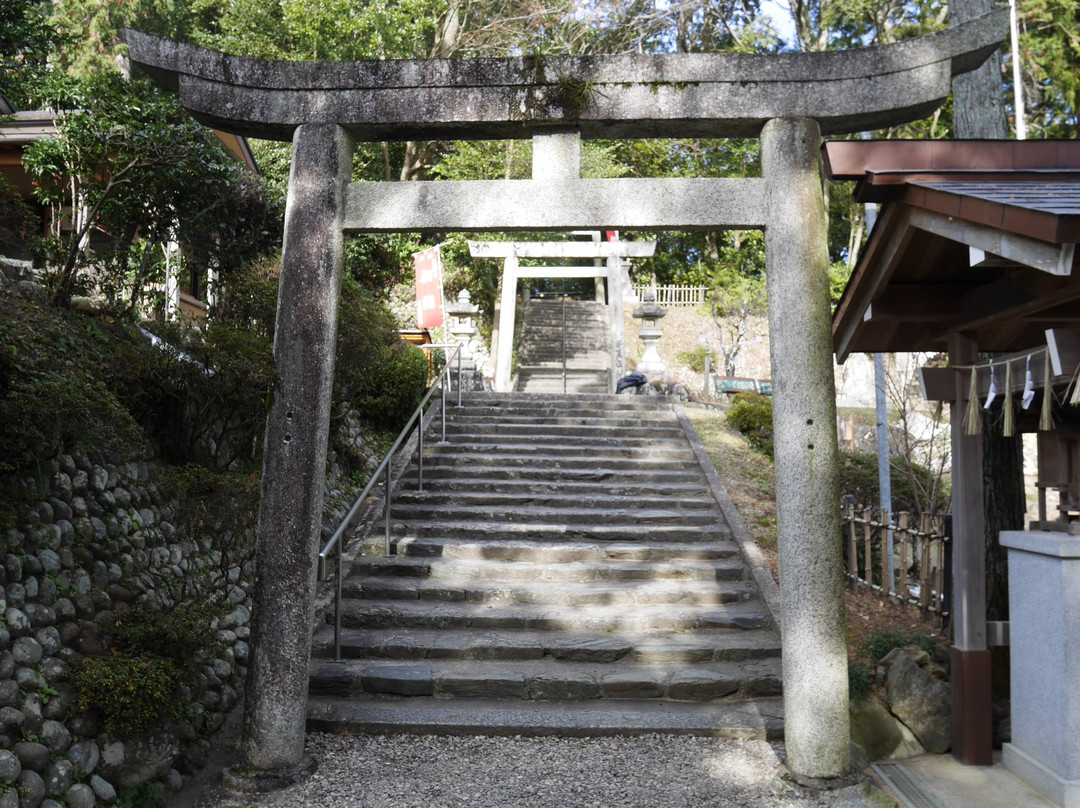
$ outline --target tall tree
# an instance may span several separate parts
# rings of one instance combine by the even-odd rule
[[[49,0],[4,0],[0,5],[0,92],[19,108],[25,103],[32,92],[32,83],[47,67],[48,57],[59,36],[49,20]]]

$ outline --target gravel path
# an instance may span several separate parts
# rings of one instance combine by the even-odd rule
[[[823,794],[799,788],[780,778],[784,744],[671,736],[593,739],[338,735],[312,733],[307,746],[319,761],[319,770],[305,782],[284,791],[244,798],[217,793],[197,802],[198,808],[239,808],[281,806],[296,808],[755,808],[852,808],[893,804],[866,798],[860,786]]]

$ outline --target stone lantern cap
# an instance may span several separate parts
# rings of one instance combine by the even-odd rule
[[[448,306],[446,310],[448,315],[461,318],[470,317],[476,315],[479,311],[479,306],[471,303],[471,293],[466,289],[462,289],[458,294],[457,302]]]
[[[642,305],[632,312],[632,317],[636,319],[642,319],[646,321],[654,321],[665,316],[668,311],[656,304],[656,297],[654,291],[650,290],[644,293]]]

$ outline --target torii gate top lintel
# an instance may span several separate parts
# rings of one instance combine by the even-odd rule
[[[221,130],[252,137],[290,141],[297,125],[324,123],[341,124],[356,140],[441,139],[485,139],[527,137],[550,126],[575,126],[586,138],[694,137],[755,137],[767,120],[780,117],[815,118],[823,134],[856,132],[904,123],[930,113],[949,95],[951,76],[974,69],[998,47],[1008,31],[1008,9],[999,9],[932,35],[880,47],[819,53],[758,54],[601,55],[582,57],[326,62],[281,62],[232,56],[130,30],[125,33],[131,60],[162,85],[177,89],[183,106],[203,122]]]

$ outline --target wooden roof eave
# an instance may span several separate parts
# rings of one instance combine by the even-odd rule
[[[885,208],[879,216],[871,233],[866,247],[850,279],[833,318],[834,348],[838,362],[843,363],[852,351],[852,344],[859,328],[872,312],[873,302],[882,294],[896,268],[899,258],[913,236],[912,229],[908,226],[911,215],[910,205],[894,204]]]

